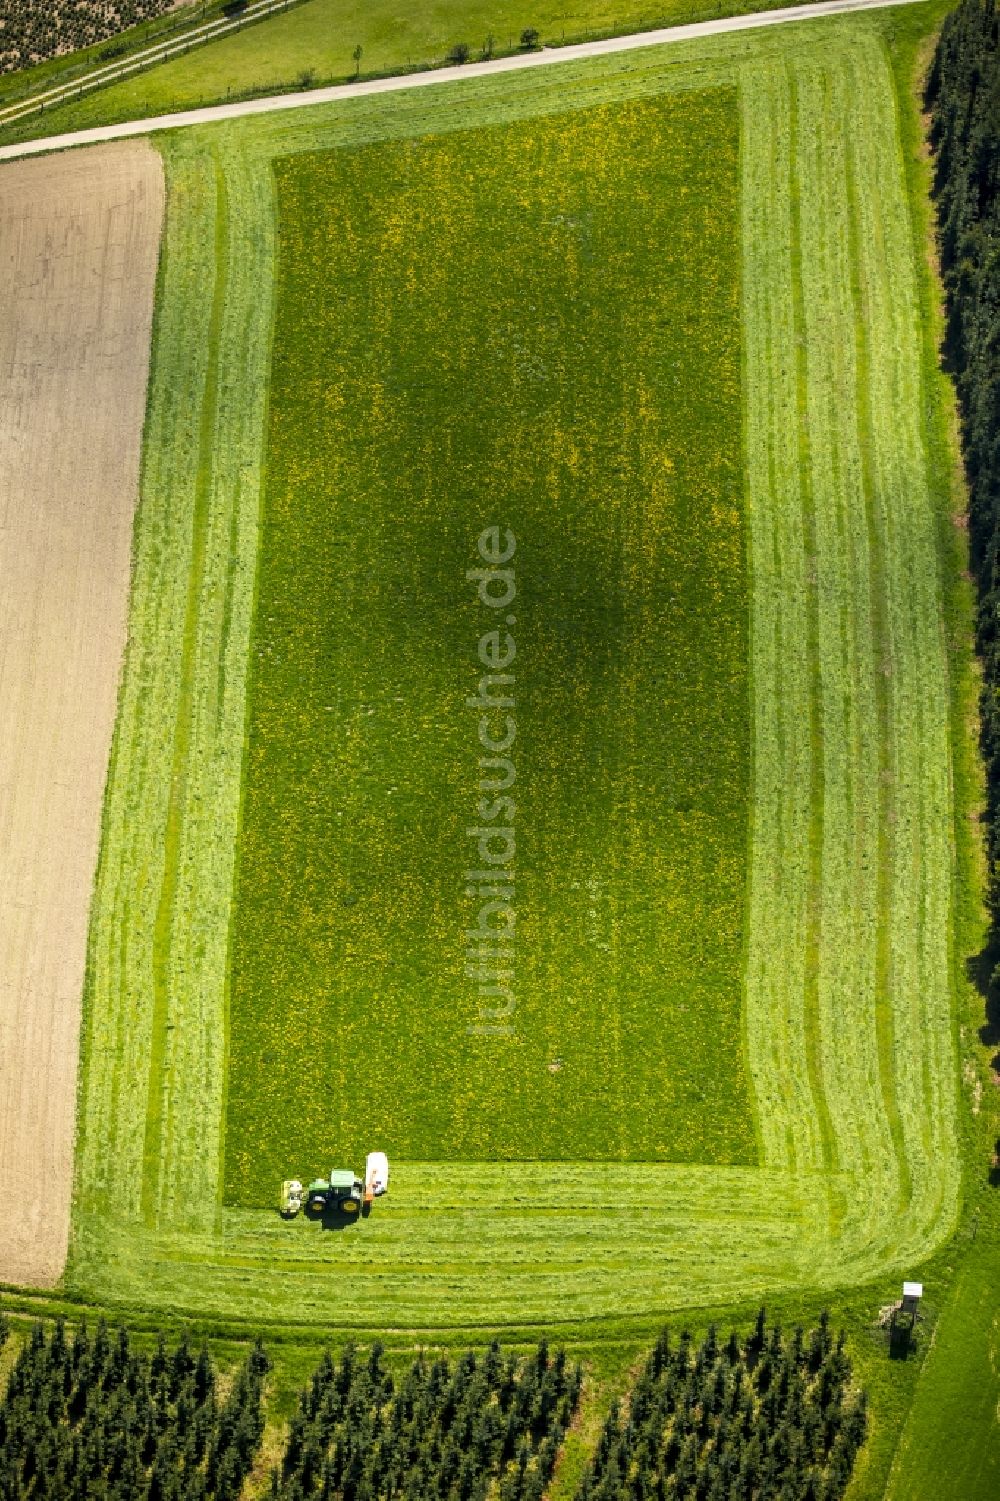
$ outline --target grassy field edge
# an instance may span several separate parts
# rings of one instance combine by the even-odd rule
[[[901,1429],[886,1494],[889,1501],[992,1501],[1000,1475],[1000,1336],[994,1298],[1000,1254],[1000,1204],[989,1166],[1000,1127],[1000,1108],[989,1072],[989,1052],[978,1036],[985,1019],[984,999],[974,981],[989,927],[984,901],[986,871],[980,819],[984,803],[984,780],[978,744],[980,673],[973,651],[975,596],[969,575],[965,513],[967,501],[954,388],[939,355],[944,328],[943,297],[935,248],[936,226],[931,195],[932,172],[922,102],[923,81],[946,5],[937,5],[934,30],[907,40],[892,50],[917,243],[915,249],[925,297],[925,358],[929,388],[935,395],[929,427],[941,501],[939,516],[946,587],[947,625],[952,671],[957,922],[953,957],[962,1084],[963,1195],[961,1225],[928,1272],[943,1282],[942,1307],[925,1346],[927,1352],[911,1406]]]

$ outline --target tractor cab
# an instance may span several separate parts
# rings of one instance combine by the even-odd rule
[[[333,1211],[338,1211],[346,1216],[356,1216],[360,1210],[363,1196],[363,1185],[351,1170],[333,1170],[327,1179],[318,1178],[310,1182],[305,1192],[305,1207],[308,1214],[318,1216]]]
[[[329,1176],[329,1186],[327,1200],[327,1208],[336,1209],[347,1215],[356,1215],[360,1210],[363,1194],[363,1185],[351,1170],[333,1170]]]

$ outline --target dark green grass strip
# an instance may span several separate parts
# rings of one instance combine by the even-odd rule
[[[226,1194],[238,1204],[268,1201],[281,1177],[352,1160],[376,1143],[400,1157],[666,1159],[747,1162],[756,1158],[742,1051],[740,986],[748,776],[747,631],[739,408],[738,138],[733,93],[722,90],[512,126],[296,159],[278,167],[280,255],[266,499],[252,665],[248,766],[234,937]],[[478,919],[462,873],[483,863],[466,831],[480,822],[477,640],[497,623],[466,580],[483,527],[509,527],[517,537],[515,623],[517,910],[513,1034],[470,1035],[479,1015],[476,982],[465,973],[465,935]]]
[[[993,1501],[1000,1492],[1000,1424],[997,1419],[997,1372],[1000,1367],[1000,1314],[997,1303],[997,1287],[1000,1280],[1000,1247],[995,1216],[987,1217],[973,1246],[966,1251],[934,1331],[934,1342],[925,1361],[890,1480],[886,1501]]]

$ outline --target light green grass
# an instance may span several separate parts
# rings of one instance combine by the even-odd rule
[[[89,993],[101,1001],[88,1006],[83,1035],[90,1094],[81,1122],[78,1181],[87,1203],[101,1203],[122,1214],[213,1224],[217,1200],[226,1046],[224,1007],[229,908],[241,775],[247,640],[252,594],[266,380],[246,383],[243,372],[268,348],[269,304],[254,299],[255,271],[271,259],[270,221],[248,207],[258,188],[233,158],[225,175],[200,143],[181,140],[172,158],[140,506],[135,532],[131,630],[104,816],[104,843],[94,900],[102,918],[91,929]],[[177,1001],[183,994],[184,1024],[178,1026]]]
[[[274,1211],[223,1209],[214,1233],[165,1225],[155,1232],[103,1216],[77,1215],[73,1283],[101,1302],[123,1298],[146,1309],[184,1309],[259,1326],[274,1318],[290,1325],[434,1330],[441,1327],[493,1328],[604,1322],[609,1332],[657,1310],[710,1302],[727,1278],[751,1298],[808,1280],[816,1248],[811,1238],[808,1183],[755,1170],[621,1163],[613,1171],[588,1164],[401,1163],[394,1165],[393,1189],[368,1220],[338,1232],[300,1219],[286,1226]],[[331,1278],[336,1281],[336,1302],[330,1302]]]
[[[665,1309],[791,1287],[827,1287],[914,1267],[952,1230],[960,1190],[951,1004],[952,797],[938,515],[949,505],[927,457],[933,396],[923,373],[918,272],[882,24],[867,18],[684,47],[410,98],[371,102],[182,135],[166,145],[171,186],[146,467],[137,538],[132,630],[92,933],[81,1154],[70,1287],[91,1296],[237,1318],[331,1319],[330,1278],[337,1279],[337,1318],[400,1327],[598,1317],[621,1327]],[[753,830],[745,1024],[749,1064],[760,1104],[764,1170],[630,1169],[611,1208],[604,1177],[526,1167],[400,1169],[398,1198],[344,1236],[219,1207],[228,927],[268,361],[274,206],[269,165],[274,156],[498,123],[716,84],[741,90],[742,224],[753,708]],[[195,553],[208,584],[192,608],[188,582]],[[213,298],[212,246],[225,270],[225,300]],[[211,362],[202,354],[214,315],[219,332]],[[189,747],[181,786],[177,745]]]
[[[305,0],[299,8],[277,15],[68,104],[58,106],[0,131],[0,141],[30,138],[201,106],[240,97],[345,81],[355,76],[354,49],[362,46],[361,76],[390,74],[443,64],[455,43],[466,42],[477,59],[491,36],[496,54],[517,52],[522,29],[533,26],[548,45],[776,8],[782,0],[441,0],[403,8],[392,0]]]
[[[565,115],[514,126],[296,158],[279,166],[279,267],[265,503],[252,656],[246,785],[233,935],[226,1199],[234,1204],[270,1205],[281,1178],[355,1160],[377,1142],[394,1158],[756,1161],[753,1125],[740,1046],[742,911],[745,881],[748,713],[739,367],[738,122],[733,91],[718,90]],[[490,844],[514,844],[511,906],[483,920],[503,939],[502,987],[470,938],[489,899],[464,878],[486,862],[468,828],[507,829]],[[514,744],[492,767],[480,742],[481,638],[497,628],[517,653],[509,665]],[[482,565],[477,540],[491,524],[514,537],[510,610],[484,607],[466,573]],[[507,711],[486,711],[486,729],[504,740]]]
[[[747,318],[754,692],[757,714],[747,1015],[752,1071],[760,1090],[766,1161],[776,1166],[838,1167],[871,1184],[871,1234],[895,1237],[901,1224],[933,1224],[957,1195],[958,1163],[953,1106],[948,930],[952,873],[947,662],[943,643],[935,518],[921,428],[921,347],[914,258],[888,71],[878,51],[858,48],[834,66],[825,58],[761,72],[744,97],[755,118],[767,100],[768,128],[745,133],[749,210],[756,215],[745,284],[758,305]],[[789,767],[806,798],[787,798]],[[761,504],[774,474],[777,504]],[[906,1041],[918,1035],[927,1049],[912,1055]],[[843,1209],[832,1203],[832,1232]]]

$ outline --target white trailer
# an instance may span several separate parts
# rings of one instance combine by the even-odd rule
[[[368,1203],[375,1197],[380,1197],[388,1191],[389,1179],[389,1166],[387,1156],[384,1152],[375,1151],[368,1154],[366,1161],[365,1190],[365,1198]]]

